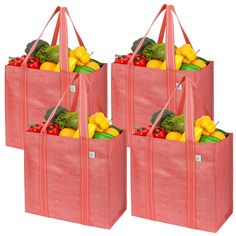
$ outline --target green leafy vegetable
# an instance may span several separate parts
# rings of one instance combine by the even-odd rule
[[[175,131],[177,131],[181,133],[184,133],[184,116],[182,115],[177,116],[172,114],[170,115],[168,115],[161,124],[162,127],[165,128],[166,132]]]
[[[157,124],[157,126],[161,126],[162,122],[166,119],[166,117],[170,115],[174,115],[175,114],[171,111],[167,109],[166,110],[165,109],[161,118]],[[153,124],[157,118],[161,111],[160,109],[159,111],[158,111],[154,113],[153,114],[151,119],[150,120],[151,123]]]
[[[57,45],[49,47],[46,51],[46,61],[50,61],[56,64],[59,62],[59,47],[60,46]]]
[[[138,54],[142,54],[143,49],[148,45],[152,43],[156,43],[155,42],[154,40],[147,37],[146,37],[143,43],[143,44],[137,53]],[[137,40],[133,42],[133,44],[131,48],[132,51],[134,52],[137,47],[139,43],[142,39],[143,38],[141,38],[137,39]]]
[[[47,48],[51,46],[45,41],[40,39],[37,44],[35,49],[34,50],[31,55],[33,57],[35,57],[37,52],[41,49],[41,47]],[[26,54],[30,53],[29,52],[36,40],[33,40],[33,41],[27,44],[25,51]]]
[[[48,45],[42,45],[37,51],[35,54],[35,55],[39,60],[40,58],[40,62],[42,63],[46,61],[47,53],[47,49],[51,47]]]
[[[152,43],[150,44],[149,44],[143,49],[142,53],[145,57],[146,55],[147,60],[150,61],[152,59],[157,59],[163,61],[165,60],[165,44],[163,43],[160,44]]]
[[[51,120],[50,121],[50,122],[54,122],[56,117],[61,113],[63,112],[67,112],[69,111],[65,108],[61,106],[59,106],[55,114]],[[44,119],[47,120],[48,120],[48,119],[55,107],[55,106],[51,107],[50,107],[45,114]]]
[[[64,111],[66,112],[62,112],[55,118],[54,122],[58,124],[60,128],[60,129],[67,128],[71,128],[77,130],[78,128],[78,112],[70,112]]]

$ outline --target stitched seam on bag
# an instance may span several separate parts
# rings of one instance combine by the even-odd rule
[[[218,145],[215,145],[213,156],[214,159],[213,160],[214,165],[213,163],[214,183],[214,196],[215,194],[214,201],[215,201],[214,204],[214,228],[216,231],[217,227],[217,206],[218,208],[217,195],[218,193],[216,183],[217,179],[216,172],[216,158],[215,158],[217,153],[217,149]]]

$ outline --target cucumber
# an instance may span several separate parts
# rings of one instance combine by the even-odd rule
[[[110,140],[114,138],[114,136],[110,134],[101,132],[96,132],[94,136],[93,135],[93,139],[97,139]]]
[[[201,57],[197,56],[197,58],[195,59],[202,60],[204,62],[205,62],[206,65],[210,64],[209,63],[209,61]]]
[[[122,131],[121,129],[113,125],[111,125],[108,127],[116,129],[120,134]]]
[[[79,73],[77,72],[84,73],[88,73],[95,72],[95,70],[89,67],[85,66],[77,66],[74,70],[74,72]]]
[[[183,64],[180,69],[180,70],[184,70],[197,71],[202,69],[198,66],[193,64]]]

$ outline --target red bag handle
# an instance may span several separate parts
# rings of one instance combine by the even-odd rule
[[[191,45],[190,41],[178,17],[174,7],[175,6],[171,5],[173,13],[174,13],[177,19],[182,32],[184,38],[186,43]],[[158,43],[162,43],[163,42],[166,26],[166,13],[165,13],[162,24],[159,35],[158,42]]]
[[[174,40],[174,29],[172,13],[173,12],[176,14],[174,9],[172,5],[168,5],[164,4],[154,19],[145,35],[139,43],[133,54],[130,59],[127,66],[128,67],[127,74],[127,131],[128,134],[127,139],[128,146],[131,146],[133,127],[134,114],[133,113],[134,109],[133,104],[133,95],[134,97],[133,90],[134,90],[133,85],[133,60],[138,51],[141,47],[146,37],[149,33],[152,27],[159,16],[164,10],[166,10],[163,23],[166,27],[163,26],[162,28],[166,28],[166,57],[167,67],[166,71],[167,75],[168,97],[169,97],[172,91],[175,91],[176,85],[176,74],[175,63]],[[176,107],[175,100],[171,100],[169,106],[170,110],[176,111]],[[187,36],[183,30],[184,37]],[[164,30],[160,31],[164,33]],[[183,29],[182,27],[181,25],[181,29]]]
[[[195,161],[195,145],[194,122],[194,108],[193,89],[195,86],[191,78],[183,77],[175,90],[177,90],[179,86],[184,83],[186,84],[185,95],[185,109],[184,113],[185,117],[186,146],[187,160],[188,190],[188,226],[191,228],[196,228],[196,184]],[[155,127],[162,116],[164,111],[168,106],[170,102],[174,97],[175,91],[173,91],[167,102],[151,127],[147,135],[146,140],[146,174],[147,194],[146,192],[147,200],[147,213],[149,217],[153,219],[155,218],[154,211],[153,188],[153,170],[152,172],[153,164],[153,140],[152,133]]]
[[[55,29],[53,36],[53,38],[51,44],[52,45],[56,45],[58,38],[60,26],[60,17],[58,17]],[[83,46],[84,48],[85,46],[82,40],[82,39],[79,34],[75,26],[69,13],[67,7],[65,12],[68,16],[73,27],[76,34],[77,39],[79,43],[79,45]]]
[[[40,198],[42,215],[49,216],[48,208],[47,195],[47,184],[46,151],[46,144],[47,136],[46,129],[48,124],[55,114],[59,106],[62,102],[65,96],[73,82],[78,78],[80,79],[78,85],[80,88],[79,96],[75,95],[78,100],[78,125],[80,133],[80,137],[78,140],[80,147],[80,157],[81,163],[80,167],[81,175],[81,222],[84,224],[89,224],[89,148],[88,125],[87,117],[88,115],[88,94],[87,89],[88,82],[85,77],[82,76],[79,78],[79,72],[73,80],[67,87],[62,96],[51,113],[49,117],[43,127],[40,133],[40,167],[40,192],[41,200]]]

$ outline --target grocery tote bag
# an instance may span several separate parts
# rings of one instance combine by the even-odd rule
[[[163,139],[153,138],[151,135],[153,130],[173,96],[169,100],[151,128],[147,136],[145,137],[133,135],[131,154],[131,167],[132,215],[149,219],[188,227],[203,230],[216,232],[231,214],[233,209],[232,191],[233,181],[233,135],[231,134],[221,142],[215,143],[194,142],[193,119],[194,121],[194,103],[193,99],[194,90],[192,85],[194,80],[186,77],[185,116],[185,120],[186,142],[170,141]]]
[[[111,140],[92,139],[88,139],[88,132],[87,128],[88,120],[88,105],[87,100],[89,79],[81,77],[79,80],[80,91],[79,96],[79,119],[80,138],[77,139],[59,136],[47,135],[45,131],[47,125],[55,113],[60,103],[65,97],[65,93],[48,119],[40,133],[26,133],[25,157],[25,208],[27,212],[58,219],[104,228],[109,228],[113,225],[126,209],[126,139],[124,133]]]
[[[122,128],[127,130],[128,145],[130,145],[130,138],[132,134],[134,126],[140,127],[147,124],[146,123],[153,113],[156,107],[163,107],[167,98],[174,89],[181,78],[185,75],[190,75],[194,78],[197,87],[196,92],[198,94],[203,98],[205,98],[204,103],[210,114],[213,118],[213,62],[210,62],[204,69],[197,71],[188,71],[178,70],[176,71],[174,55],[174,33],[172,13],[176,13],[173,6],[163,5],[160,11],[155,18],[153,22],[145,35],[138,45],[127,65],[115,63],[112,64],[112,113],[113,121]],[[159,37],[158,43],[162,43],[164,34],[166,31],[166,52],[167,70],[162,70],[136,66],[133,65],[133,60],[138,51],[141,47],[145,39],[157,18],[165,10],[165,14]],[[175,92],[175,98],[170,102],[169,109],[175,112],[181,93],[181,88]],[[185,41],[190,44],[190,42],[184,30],[180,24],[181,29],[183,33]],[[200,107],[196,107],[196,115],[198,116],[202,115],[203,111]]]
[[[58,33],[60,37],[59,41],[60,51],[60,72],[45,71],[27,68],[27,62],[29,57],[35,48],[38,41],[35,42],[23,63],[21,67],[16,67],[7,65],[5,68],[5,98],[6,120],[6,145],[9,146],[19,148],[23,148],[24,133],[28,123],[35,123],[39,117],[43,117],[44,112],[53,104],[55,104],[60,98],[65,89],[75,75],[74,73],[69,73],[68,62],[68,36],[66,19],[66,15],[70,16],[66,7],[57,7],[40,36],[38,40],[40,39],[46,28],[53,17],[58,13],[59,14],[52,42],[52,45],[56,45]],[[99,111],[103,111],[106,115],[107,109],[107,66],[105,63],[100,69],[93,73],[82,74],[80,75],[90,80],[90,86],[88,91],[89,95],[89,101],[88,106],[90,114]],[[66,95],[62,105],[68,109],[70,108],[74,92],[73,85]],[[80,46],[85,46],[78,33],[74,27]]]

